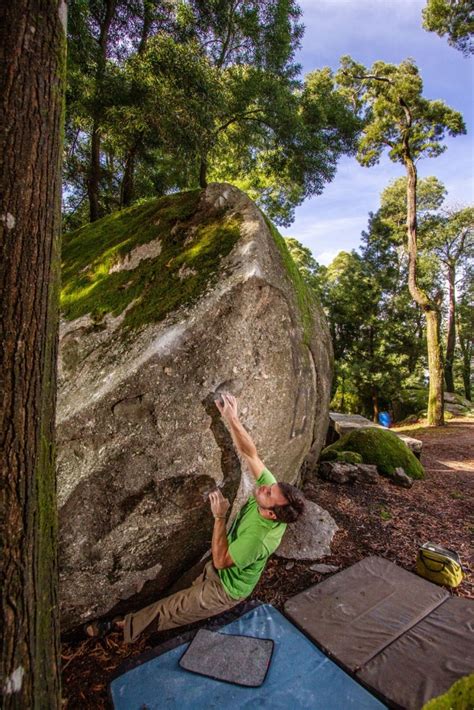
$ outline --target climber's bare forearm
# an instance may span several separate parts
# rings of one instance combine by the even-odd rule
[[[228,427],[232,437],[237,452],[243,457],[255,479],[258,479],[265,467],[258,455],[256,447],[251,437],[245,429],[238,417],[232,417],[227,420]]]
[[[228,545],[226,533],[226,526],[224,518],[215,518],[212,540],[212,554],[213,564],[216,569],[224,569],[233,566],[234,563],[228,551]]]

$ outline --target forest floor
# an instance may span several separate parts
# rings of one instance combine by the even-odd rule
[[[306,482],[305,495],[331,514],[339,527],[332,543],[332,554],[319,562],[344,568],[369,555],[381,556],[413,572],[417,551],[420,545],[428,541],[457,550],[467,574],[460,586],[450,593],[459,596],[474,598],[473,570],[474,564],[470,546],[474,531],[474,419],[451,419],[444,428],[428,428],[417,425],[394,430],[423,440],[422,462],[426,471],[426,480],[415,482],[411,489],[400,488],[381,477],[378,484],[339,485],[316,478]],[[100,640],[89,639],[62,644],[63,706],[69,710],[92,708],[98,710],[112,708],[106,691],[111,676],[122,662],[192,627],[184,627],[177,630],[160,633],[131,645],[123,645],[119,633],[113,633]],[[251,598],[274,605],[280,611],[288,598],[326,577],[309,569],[315,562],[290,561],[273,556]]]

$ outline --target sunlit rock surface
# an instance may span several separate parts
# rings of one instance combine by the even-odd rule
[[[63,630],[89,619],[137,607],[154,599],[209,548],[213,521],[207,499],[208,492],[218,483],[232,503],[232,519],[250,492],[254,481],[242,469],[213,401],[217,391],[228,390],[239,398],[241,418],[257,444],[259,454],[278,479],[295,483],[303,462],[311,466],[318,457],[327,428],[331,362],[330,338],[322,311],[306,289],[277,232],[248,197],[230,185],[212,184],[206,189],[155,200],[111,216],[66,236],[63,253],[63,281],[57,425],[60,526],[60,589]]]

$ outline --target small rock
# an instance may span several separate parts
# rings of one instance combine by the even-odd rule
[[[164,367],[164,373],[169,376],[171,376],[173,372],[172,368],[168,367]]]
[[[275,555],[291,560],[306,559],[315,561],[331,554],[330,544],[338,528],[334,520],[329,513],[312,501],[307,500],[304,513],[295,523],[288,525],[283,537],[281,544],[277,550]]]
[[[406,473],[402,467],[397,467],[391,479],[395,484],[408,488],[409,488],[413,485],[413,481]]]
[[[336,566],[324,564],[316,564],[309,567],[310,570],[316,572],[323,574],[327,574],[329,573],[338,571],[340,568],[340,566]]]
[[[294,561],[290,561],[285,565],[285,569],[287,570],[291,570],[294,566],[295,565]]]
[[[319,469],[319,474],[323,479],[342,484],[352,482],[357,478],[357,465],[338,462],[321,462]]]
[[[363,483],[376,484],[379,482],[379,476],[376,465],[366,464],[357,464],[357,480]]]

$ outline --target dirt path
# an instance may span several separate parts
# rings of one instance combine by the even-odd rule
[[[338,485],[316,478],[305,485],[306,495],[331,513],[339,527],[332,545],[332,555],[320,561],[344,568],[369,555],[380,555],[397,563],[408,570],[413,570],[418,548],[424,542],[430,541],[458,550],[468,573],[460,586],[452,594],[474,598],[472,544],[474,528],[474,420],[458,419],[450,421],[446,427],[435,429],[406,428],[402,431],[424,442],[422,460],[427,474],[425,480],[415,482],[411,489],[398,488],[382,477],[377,484]],[[106,690],[110,676],[126,657],[135,655],[177,634],[169,631],[130,646],[123,646],[117,633],[99,641],[90,640],[63,645],[63,695],[67,700],[67,710],[110,708]],[[252,597],[272,604],[281,610],[285,600],[325,577],[310,570],[311,562],[294,562],[272,557]]]

